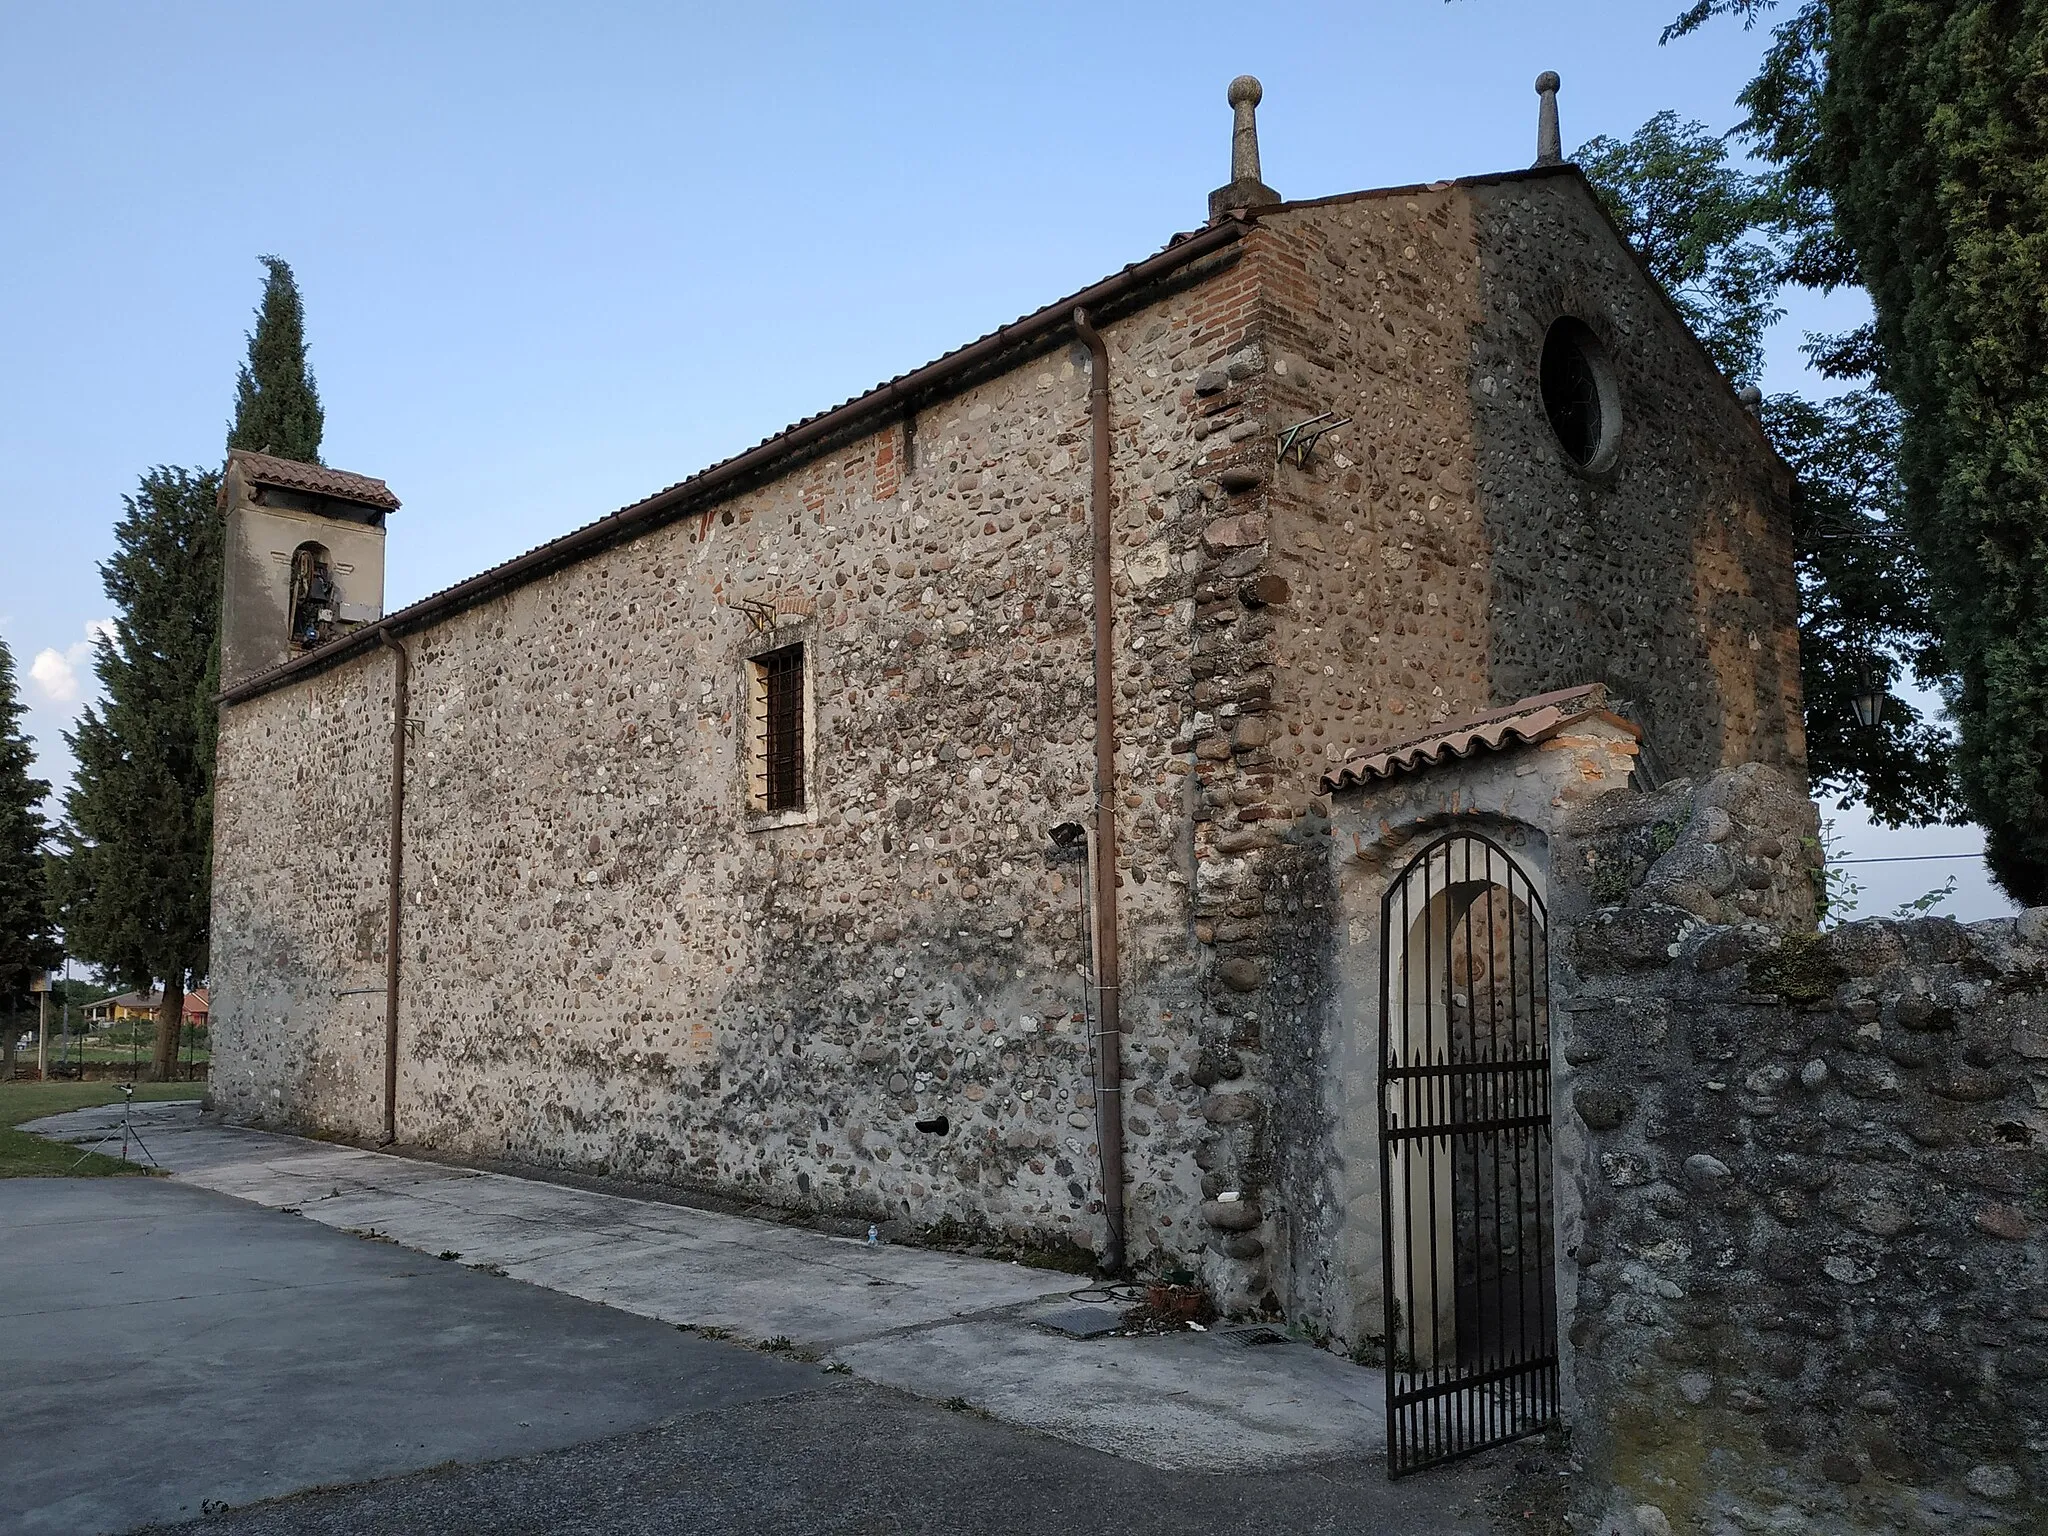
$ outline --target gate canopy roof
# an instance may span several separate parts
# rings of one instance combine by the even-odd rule
[[[1374,780],[1385,780],[1484,751],[1498,751],[1512,745],[1538,743],[1578,720],[1596,716],[1640,739],[1641,729],[1608,710],[1606,688],[1597,682],[1528,697],[1508,706],[1443,727],[1429,735],[1398,743],[1351,759],[1324,776],[1320,786],[1326,793],[1358,787]]]

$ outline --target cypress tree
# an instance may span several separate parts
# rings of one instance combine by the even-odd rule
[[[105,590],[116,607],[115,638],[99,640],[95,666],[104,696],[67,736],[78,766],[68,794],[56,895],[69,950],[137,988],[162,980],[164,993],[157,1017],[154,1075],[161,1080],[173,1070],[184,988],[205,973],[210,913],[211,796],[215,735],[214,685],[221,553],[216,475],[160,466],[145,475],[115,529],[117,550],[101,567]]]
[[[1873,301],[1879,374],[1904,409],[1900,454],[1904,518],[1924,559],[1949,661],[1961,680],[1952,708],[1960,728],[1958,764],[1971,809],[1987,829],[1987,861],[2000,884],[2022,904],[2048,904],[2048,305],[2048,0],[1829,0],[1818,154],[1838,225]]]
[[[4,1050],[0,1050],[0,1076],[12,1077],[18,1012],[27,988],[30,971],[55,964],[56,954],[46,897],[44,843],[48,830],[39,806],[51,789],[47,782],[31,776],[35,749],[18,728],[23,706],[19,703],[13,658],[4,640],[0,640],[0,998],[5,1002]]]
[[[116,552],[101,568],[106,591],[116,606],[115,639],[99,641],[95,665],[104,696],[68,736],[77,764],[54,874],[55,897],[70,951],[138,989],[162,980],[153,1072],[167,1078],[175,1062],[184,990],[206,973],[211,900],[211,817],[216,720],[221,549],[217,474],[161,466],[145,475],[116,528]],[[290,267],[279,257],[265,256],[266,282],[238,383],[227,445],[317,464],[324,417],[306,358],[302,302]]]
[[[324,417],[313,376],[307,364],[303,306],[292,270],[281,258],[271,255],[260,258],[268,273],[254,329],[248,336],[248,356],[238,375],[235,414],[228,433],[227,448],[252,450],[299,462],[318,464]]]

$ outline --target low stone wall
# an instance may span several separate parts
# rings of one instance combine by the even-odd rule
[[[1582,1528],[1609,1532],[2038,1532],[2048,1529],[2048,959],[2048,909],[1970,927],[1939,919],[1853,923],[1823,935],[1708,923],[1694,912],[1642,896],[1579,918],[1565,936],[1555,1034],[1585,1152],[1576,1172],[1583,1222],[1563,1233],[1560,1288],[1570,1346],[1575,1446],[1587,1460]]]
[[[1822,859],[1818,814],[1800,779],[1783,770],[1753,762],[1693,779],[1674,780],[1646,793],[1605,793],[1573,809],[1563,828],[1552,920],[1575,916],[1589,905],[1672,906],[1710,923],[1760,923],[1811,930],[1816,916],[1816,874]]]

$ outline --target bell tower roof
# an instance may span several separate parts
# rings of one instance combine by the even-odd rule
[[[228,460],[229,478],[238,472],[246,486],[282,490],[299,495],[319,497],[389,513],[402,505],[382,479],[317,465],[307,464],[247,450],[231,450]],[[227,487],[224,479],[221,494],[222,506],[226,503]]]

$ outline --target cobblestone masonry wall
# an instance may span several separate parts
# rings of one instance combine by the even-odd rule
[[[1328,1023],[1350,1017],[1336,962],[1337,876],[1319,778],[1345,756],[1420,734],[1432,722],[1485,709],[1486,557],[1472,496],[1468,355],[1478,326],[1468,202],[1456,192],[1438,191],[1303,207],[1269,223],[1269,337],[1275,433],[1325,412],[1353,418],[1300,460],[1269,461],[1277,571],[1290,593],[1275,630],[1277,722],[1271,732],[1267,772],[1281,774],[1287,797],[1269,829],[1292,834],[1275,853],[1275,883],[1296,913],[1293,941],[1278,957],[1278,994],[1264,1005],[1270,1122],[1284,1128],[1255,1172],[1274,1213],[1274,1287],[1283,1309],[1337,1336],[1318,1289],[1301,1275],[1337,1257],[1321,1204],[1331,1175],[1323,1119],[1328,1077],[1345,1059]]]
[[[1617,241],[1581,181],[1510,181],[1472,188],[1470,215],[1485,325],[1474,337],[1470,379],[1479,510],[1493,558],[1488,672],[1496,702],[1602,680],[1645,728],[1647,748],[1661,775],[1699,775],[1740,762],[1804,766],[1793,563],[1787,512],[1792,483],[1748,416]],[[1623,438],[1619,457],[1605,474],[1583,474],[1563,456],[1542,412],[1536,365],[1549,324],[1565,313],[1583,320],[1603,342],[1618,382]]]
[[[210,1074],[214,1099],[243,1118],[283,1120],[368,1136],[381,1125],[387,799],[392,679],[388,660],[333,673],[311,687],[223,713],[216,783],[212,983],[225,994],[210,1020],[215,1065]]]
[[[1096,1240],[1080,869],[1047,859],[1047,828],[1086,811],[1090,753],[1085,353],[1061,351],[921,415],[911,468],[896,429],[726,505],[447,621],[415,640],[399,1121],[405,1138],[454,1150],[704,1183],[769,1201],[991,1226],[1042,1243]],[[229,1111],[361,1135],[376,1126],[382,998],[341,996],[380,977],[389,658],[372,656],[224,712],[214,980],[224,1000],[217,1095]],[[1249,290],[1226,279],[1111,328],[1117,455],[1123,894],[1134,1250],[1198,1249],[1190,1120],[1196,990],[1187,916],[1193,854],[1181,798],[1190,756],[1191,567],[1214,509],[1189,478],[1206,439],[1193,380],[1240,357],[1253,316]],[[749,832],[741,802],[741,663],[751,648],[804,638],[815,662],[816,815],[803,825]],[[740,599],[782,609],[772,640],[753,631]]]
[[[1042,357],[713,511],[537,582],[414,637],[400,1133],[455,1150],[702,1183],[762,1200],[991,1227],[1040,1243],[1096,1240],[1080,868],[1048,858],[1047,828],[1085,815],[1091,749],[1085,353]],[[1312,1095],[1329,980],[1328,808],[1313,786],[1333,758],[1505,696],[1486,636],[1499,625],[1471,444],[1472,359],[1493,323],[1474,308],[1481,270],[1467,193],[1454,190],[1287,208],[1247,234],[1237,264],[1108,328],[1115,413],[1119,747],[1132,1252],[1200,1260],[1228,1305],[1276,1304],[1264,1256],[1276,1232],[1262,1201],[1283,1155],[1272,1112]],[[360,1135],[375,1129],[381,1060],[382,864],[389,658],[371,656],[223,712],[216,882],[217,1095],[231,1111]],[[788,638],[807,642],[814,668],[816,813],[802,825],[751,831],[740,802],[743,658]],[[1274,466],[1274,433],[1331,407],[1358,418],[1304,469]],[[1665,495],[1638,515],[1689,527],[1704,510]],[[776,611],[773,635],[757,634],[740,603]]]
[[[1570,991],[1556,1022],[1574,1120],[1585,1131],[1584,1230],[1562,1236],[1577,1413],[1574,1446],[1588,1461],[1586,1512],[1606,1532],[2036,1532],[2048,1527],[2048,919],[2048,909],[1970,927],[1939,919],[1857,922],[1822,936],[1708,922],[1679,907],[1650,902],[1586,916],[1569,935]]]
[[[1265,540],[1263,565],[1250,535],[1197,585],[1196,650],[1264,640],[1269,666],[1240,654],[1232,666],[1255,690],[1241,707],[1223,695],[1198,747],[1202,864],[1196,930],[1233,986],[1208,989],[1213,1142],[1202,1149],[1205,1220],[1225,1226],[1212,1247],[1251,1260],[1285,1243],[1297,1278],[1344,1256],[1316,1238],[1329,1197],[1326,1081],[1346,1061],[1357,1017],[1348,1015],[1320,774],[1346,757],[1543,690],[1613,677],[1620,706],[1644,724],[1659,771],[1711,772],[1736,761],[1802,766],[1796,623],[1783,467],[1601,218],[1575,174],[1475,187],[1450,186],[1297,206],[1267,217],[1254,238],[1264,303],[1262,375],[1207,379],[1213,410],[1241,395],[1266,414],[1265,453],[1235,467]],[[1607,332],[1629,432],[1614,470],[1593,484],[1564,469],[1535,386],[1544,330],[1566,308]],[[1355,1334],[1351,1309],[1267,1272],[1263,1294],[1236,1275],[1224,1294],[1309,1308],[1335,1336]],[[1300,464],[1270,451],[1280,431],[1325,412],[1350,419]],[[1251,524],[1251,513],[1204,536]]]

